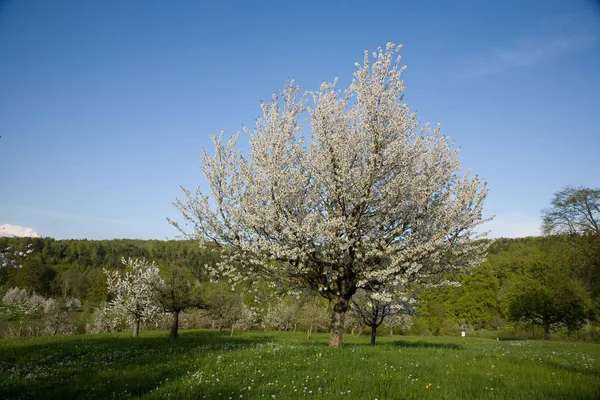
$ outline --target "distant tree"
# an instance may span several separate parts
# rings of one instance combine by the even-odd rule
[[[19,336],[22,336],[24,332],[24,323],[27,318],[33,325],[39,320],[44,306],[45,300],[42,296],[33,293],[30,295],[26,290],[15,287],[8,290],[2,298],[2,303],[15,308],[21,314],[19,326]],[[36,330],[34,326],[31,326],[32,333],[36,335]]]
[[[529,323],[533,328],[540,325],[543,329],[545,341],[550,339],[550,331],[564,325],[571,331],[579,329],[586,322],[585,299],[570,287],[562,287],[560,292],[551,291],[547,288],[538,286],[529,286],[522,288],[520,292],[511,299],[508,312],[509,319],[513,321]]]
[[[326,328],[328,325],[329,319],[327,306],[320,297],[314,296],[310,296],[303,300],[303,302],[299,312],[299,321],[307,328],[307,340],[311,341],[312,333],[318,330]]]
[[[394,330],[398,329],[405,332],[411,330],[415,316],[413,310],[408,311],[410,312],[404,313],[398,313],[390,315],[386,320],[383,325],[389,329],[390,336],[394,336]]]
[[[44,315],[44,326],[42,334],[49,335],[65,335],[75,333],[76,328],[69,314],[71,312],[76,311],[81,309],[81,302],[77,299],[73,298],[69,299],[57,299],[49,298],[45,300],[43,307]]]
[[[402,314],[406,315],[410,313],[415,299],[397,290],[392,289],[387,291],[379,291],[375,293],[364,290],[359,290],[352,300],[350,312],[354,317],[361,320],[367,326],[371,328],[371,345],[375,345],[377,333],[377,330],[386,320],[395,315]]]
[[[241,316],[243,307],[243,299],[240,293],[231,290],[227,285],[222,282],[206,284],[202,293],[203,303],[203,308],[208,316],[217,326],[218,331],[222,332],[223,327],[228,326],[232,327]]]
[[[255,325],[256,319],[256,313],[252,310],[245,304],[242,301],[239,311],[233,315],[231,326],[231,331],[230,336],[233,336],[234,329],[237,328],[243,331],[247,331],[251,329]]]
[[[172,322],[170,332],[170,338],[177,339],[179,335],[179,316],[181,312],[192,307],[197,307],[201,305],[199,282],[196,286],[194,277],[189,268],[185,264],[183,260],[171,259],[160,268],[162,279],[152,281],[157,285],[155,289],[158,295],[158,300],[165,311],[171,314],[172,318]]]
[[[286,297],[269,305],[264,319],[264,323],[266,326],[273,327],[281,331],[286,331],[292,328],[295,334],[297,326],[299,321],[300,303],[296,300],[289,297]]]
[[[366,326],[365,325],[362,319],[354,313],[350,311],[347,316],[347,317],[345,321],[345,325],[347,329],[350,329],[351,334],[354,335],[356,331],[357,331],[358,336],[362,335],[363,332]]]
[[[554,234],[600,234],[600,189],[593,189],[581,186],[577,187],[568,186],[563,189],[555,193],[551,202],[551,207],[542,211],[543,223],[542,227],[543,233],[547,235]]]
[[[589,300],[578,282],[571,280],[565,270],[556,259],[543,259],[535,261],[528,265],[522,275],[514,279],[511,287],[506,291],[507,317],[512,321],[529,323],[533,329],[537,326],[542,326],[545,340],[549,340],[551,331],[561,326],[566,326],[570,332],[581,328],[587,319],[587,310],[589,306]]]
[[[365,51],[362,65],[358,64],[350,86],[345,90],[338,90],[337,82],[323,82],[319,90],[303,97],[294,82],[289,82],[271,101],[262,103],[263,116],[259,118],[253,131],[245,129],[250,139],[249,158],[243,157],[237,147],[238,134],[227,141],[214,137],[215,156],[203,153],[201,165],[211,193],[184,191],[185,198],[175,203],[193,230],[187,237],[222,246],[225,258],[216,271],[234,282],[246,277],[262,277],[273,282],[291,282],[320,294],[330,302],[330,347],[342,347],[345,316],[353,296],[360,287],[378,288],[381,284],[411,282],[477,265],[483,260],[487,244],[473,239],[484,237],[473,230],[483,222],[482,209],[487,190],[482,178],[461,172],[459,156],[448,137],[441,135],[439,128],[419,127],[416,115],[403,100],[404,83],[401,74],[403,70],[398,53],[401,47],[389,42],[372,55]]]
[[[119,332],[124,330],[126,327],[131,325],[127,317],[122,313],[117,311],[106,304],[105,304],[95,309],[92,315],[92,321],[86,325],[86,332],[91,333]]]
[[[108,293],[113,297],[109,304],[111,308],[127,316],[132,324],[134,337],[139,336],[141,322],[152,320],[158,316],[162,311],[158,300],[158,296],[155,288],[161,285],[160,271],[154,263],[150,264],[144,259],[128,259],[122,258],[122,262],[126,268],[126,272],[104,270],[107,278]]]

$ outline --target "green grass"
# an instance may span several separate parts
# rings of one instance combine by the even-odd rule
[[[499,341],[481,338],[471,338],[380,336],[376,347],[368,346],[369,337],[345,336],[345,348],[338,350],[328,350],[326,334],[315,334],[311,343],[306,342],[303,334],[271,332],[238,333],[234,336],[205,331],[184,331],[178,341],[168,341],[166,332],[143,332],[141,338],[131,338],[127,334],[82,335],[67,337],[45,337],[0,340],[0,398],[46,398],[51,399],[94,398],[101,399],[135,397],[151,399],[219,399],[308,398],[331,399],[595,399],[600,398],[600,344],[529,341]]]

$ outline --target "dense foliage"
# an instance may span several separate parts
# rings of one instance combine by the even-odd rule
[[[19,261],[23,268],[0,268],[0,288],[6,289],[16,287],[45,296],[74,297],[83,301],[86,305],[97,306],[108,300],[107,281],[103,269],[113,270],[122,269],[121,257],[145,258],[150,262],[154,261],[159,265],[166,265],[175,258],[184,264],[197,280],[204,280],[204,264],[213,264],[219,259],[218,253],[210,248],[199,249],[197,242],[183,241],[134,240],[124,239],[95,241],[89,240],[57,240],[50,238],[0,238],[0,248],[12,247],[17,250],[27,248],[31,244],[31,254]]]
[[[564,236],[532,237],[516,239],[499,239],[491,246],[487,261],[461,278],[462,286],[442,289],[431,289],[421,295],[422,304],[419,308],[419,313],[426,328],[433,333],[440,333],[456,327],[481,329],[502,327],[506,321],[530,327],[533,332],[536,326],[543,328],[546,339],[551,330],[565,326],[571,334],[587,322],[597,323],[600,312],[599,286],[600,282],[600,237],[596,235],[584,236]]]
[[[461,286],[422,289],[417,297],[417,307],[409,325],[391,317],[382,323],[390,329],[418,334],[458,334],[460,330],[501,329],[498,335],[508,334],[509,328],[519,327],[533,334],[549,333],[562,328],[566,334],[575,334],[585,323],[591,323],[586,329],[595,338],[600,335],[596,328],[600,311],[600,238],[596,235],[497,239],[491,246],[487,261],[458,278]],[[173,264],[174,256],[178,265],[174,270],[167,268],[163,271],[163,279],[169,279],[184,292],[190,290],[186,280],[177,283],[183,272],[202,284],[203,300],[194,299],[193,291],[189,292],[195,305],[203,303],[207,315],[212,316],[211,326],[250,326],[283,330],[323,328],[322,316],[314,314],[318,303],[310,299],[310,293],[297,297],[273,297],[249,288],[233,293],[226,285],[209,283],[202,266],[207,263],[214,265],[219,258],[218,251],[208,248],[202,249],[193,241],[152,241],[130,240],[90,241],[19,238],[0,238],[0,248],[25,249],[30,243],[34,250],[28,257],[21,260],[23,268],[0,268],[0,297],[14,288],[24,289],[30,299],[34,294],[64,302],[72,298],[81,300],[84,309],[97,308],[109,300],[103,268],[119,271],[123,266],[118,255],[147,258],[163,268]],[[120,329],[112,317],[98,315],[95,331],[111,331]],[[166,310],[173,312],[182,306],[185,299],[178,295],[164,302],[173,302]],[[200,326],[193,313],[184,313],[182,323],[185,327]],[[365,323],[351,318],[346,323],[347,331],[364,330]],[[23,314],[23,320],[28,321],[32,316]],[[19,328],[19,321],[13,320],[13,325]],[[4,318],[15,318],[12,312]],[[321,304],[322,312],[326,310],[326,304]]]

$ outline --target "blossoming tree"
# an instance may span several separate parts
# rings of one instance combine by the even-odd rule
[[[189,237],[221,245],[225,255],[216,272],[235,283],[246,277],[264,276],[274,281],[298,284],[316,291],[329,300],[331,312],[330,347],[341,347],[343,339],[344,318],[352,297],[359,287],[377,288],[392,284],[396,286],[480,264],[486,245],[473,239],[483,237],[472,230],[482,222],[482,209],[487,190],[482,180],[467,173],[461,175],[458,152],[438,128],[420,127],[415,114],[403,100],[399,45],[389,44],[371,56],[367,50],[348,88],[337,90],[336,81],[322,83],[318,91],[302,95],[292,80],[270,101],[261,103],[263,113],[253,130],[244,128],[251,142],[247,158],[237,148],[239,133],[226,140],[212,136],[216,151],[213,156],[203,151],[201,168],[209,185],[210,197],[199,189],[194,193],[183,189],[185,197],[174,202],[193,231],[169,221]]]
[[[128,259],[122,258],[122,262],[128,270],[123,274],[118,271],[112,271],[104,270],[107,277],[107,284],[108,292],[113,298],[110,302],[110,308],[123,315],[127,316],[132,324],[134,337],[139,336],[140,326],[143,321],[151,320],[163,312],[158,301],[158,295],[156,288],[165,284],[160,277],[159,269],[154,264],[150,264],[144,259]]]

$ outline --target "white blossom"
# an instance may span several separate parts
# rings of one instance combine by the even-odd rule
[[[107,285],[109,294],[113,297],[109,304],[112,309],[128,317],[133,326],[135,337],[139,334],[140,323],[154,319],[163,313],[158,300],[158,295],[156,288],[164,285],[159,273],[159,269],[154,263],[150,264],[144,259],[128,259],[122,258],[122,262],[126,268],[124,275],[119,271],[112,271],[104,270],[107,277]]]
[[[436,276],[478,265],[483,259],[487,244],[475,240],[486,236],[473,231],[483,222],[482,209],[487,190],[483,180],[467,172],[461,175],[458,151],[439,128],[420,127],[415,114],[403,100],[404,88],[398,46],[389,42],[385,49],[379,49],[372,60],[366,51],[362,65],[358,64],[351,85],[345,90],[337,89],[337,80],[322,83],[318,91],[300,95],[300,88],[291,80],[271,101],[260,104],[264,115],[257,120],[254,129],[244,128],[250,142],[249,154],[245,158],[237,146],[240,132],[225,141],[224,134],[212,138],[216,149],[213,157],[203,150],[201,168],[209,185],[210,196],[199,187],[195,194],[183,188],[185,199],[174,202],[193,232],[187,232],[175,222],[169,221],[189,237],[221,245],[225,256],[212,272],[236,285],[244,277],[266,276],[275,282],[293,282],[317,291],[333,303],[332,323],[339,332],[349,300],[359,287],[376,288],[412,282],[426,282]]]
[[[42,296],[35,294],[29,295],[26,290],[16,287],[8,290],[2,299],[3,304],[14,307],[20,312],[28,316],[34,314],[39,311],[42,311],[44,306],[45,300]]]
[[[19,258],[25,258],[33,252],[31,243],[26,246],[27,250],[25,252],[17,250],[13,250],[12,246],[7,247],[3,249],[0,249],[0,268],[9,267],[17,268],[21,268],[23,266],[18,262]]]

